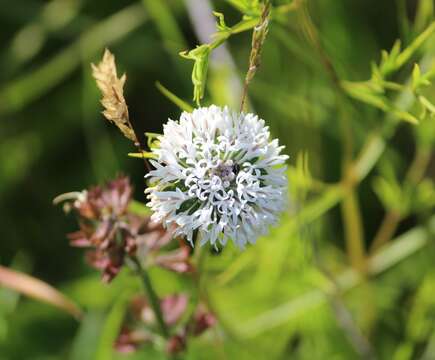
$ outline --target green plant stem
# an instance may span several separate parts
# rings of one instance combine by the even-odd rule
[[[361,272],[365,271],[366,256],[364,242],[364,234],[358,197],[357,188],[358,184],[354,178],[352,163],[353,161],[353,134],[348,116],[343,111],[345,107],[343,101],[342,94],[337,94],[342,108],[342,113],[340,114],[342,150],[343,154],[342,159],[342,183],[345,189],[344,196],[341,204],[342,216],[344,227],[346,246],[349,259],[353,267]]]
[[[344,225],[346,244],[347,251],[352,267],[364,273],[366,266],[363,231],[360,210],[356,192],[354,188],[349,188],[346,192],[341,204],[342,214]]]
[[[346,94],[341,86],[341,82],[335,69],[321,43],[318,32],[310,16],[307,5],[305,1],[300,8],[300,22],[307,38],[317,52],[336,92],[337,106],[340,110],[340,128],[343,154],[342,161],[342,176],[341,183],[344,188],[344,195],[341,204],[343,221],[345,230],[346,246],[349,258],[352,265],[357,270],[364,271],[366,261],[365,258],[364,239],[360,208],[356,190],[357,183],[354,178],[353,167],[353,133],[347,112],[346,99]]]
[[[355,184],[359,183],[363,180],[376,164],[386,147],[386,140],[392,137],[395,132],[398,123],[393,114],[391,114],[385,118],[383,126],[368,137],[359,154],[353,162],[348,167],[351,171],[348,172],[350,181]],[[399,215],[392,214],[387,214],[371,246],[378,247],[391,239],[401,219]],[[429,155],[422,156],[418,155],[409,170],[407,177],[407,181],[414,181],[422,176],[427,165],[423,165],[430,160],[424,158]],[[413,45],[405,52],[400,56],[399,67],[403,65],[404,61],[408,59],[416,48],[432,34],[435,29],[435,21],[413,42]],[[410,107],[413,103],[413,98],[411,94],[405,92],[395,100],[395,106],[400,109],[405,109]],[[432,62],[432,56],[426,56],[420,62],[421,66]],[[349,209],[354,208],[349,205]]]
[[[201,298],[205,302],[208,307],[209,305],[209,301],[206,286],[204,275],[205,275],[205,264],[209,249],[202,246],[200,244],[199,232],[197,232],[194,239],[195,248],[194,249],[193,259],[195,266],[195,272],[194,276],[196,284],[197,292],[197,300],[199,304]]]
[[[151,306],[155,315],[161,334],[165,338],[169,338],[169,332],[165,322],[163,316],[160,305],[159,299],[154,289],[150,278],[147,271],[143,268],[139,261],[136,257],[132,258],[136,268],[136,271],[141,278]]]
[[[373,168],[385,150],[387,140],[393,136],[399,123],[391,113],[383,119],[382,126],[367,136],[367,139],[361,150],[353,163],[353,172],[355,176],[355,181],[359,182],[363,180]],[[401,110],[409,109],[414,103],[414,98],[411,92],[405,92],[400,94],[394,102],[395,107]],[[435,56],[428,54],[421,59],[419,63],[420,68],[429,67],[432,63]],[[412,80],[410,76],[407,82],[409,84]]]
[[[409,183],[414,185],[419,183],[422,179],[431,159],[431,149],[424,147],[418,147],[415,154],[414,158],[409,168],[405,178],[405,182],[409,182]]]
[[[237,326],[236,330],[237,334],[245,339],[259,338],[260,335],[294,320],[298,321],[304,315],[312,311],[326,301],[325,291],[320,289],[316,289],[307,292],[280,305],[275,305],[270,309],[263,312],[252,318],[245,321]],[[391,269],[399,263],[407,259],[418,251],[422,250],[426,246],[430,244],[435,230],[435,216],[433,216],[427,221],[428,226],[418,226],[402,234],[389,244],[368,259],[368,272],[373,277],[381,274]],[[335,281],[339,287],[341,293],[347,292],[359,285],[366,279],[362,277],[353,268],[349,268],[335,277]]]
[[[376,251],[393,237],[404,215],[394,210],[389,210],[385,216],[372,243],[370,250],[372,252]],[[412,185],[417,185],[422,179],[430,161],[431,156],[431,152],[429,149],[422,147],[418,147],[413,160],[409,167],[408,171],[405,178],[405,183],[408,183]]]
[[[370,252],[374,252],[390,240],[394,234],[399,224],[402,219],[402,215],[396,211],[391,210],[386,213],[370,247]]]

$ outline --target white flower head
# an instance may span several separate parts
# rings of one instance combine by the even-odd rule
[[[208,242],[215,246],[219,243],[225,245],[229,238],[242,249],[248,243],[254,243],[258,237],[267,233],[268,226],[275,223],[279,213],[285,208],[287,196],[286,192],[287,182],[284,163],[288,156],[279,154],[284,147],[279,145],[277,139],[270,141],[270,132],[264,121],[253,114],[238,113],[212,105],[213,106],[196,109],[191,113],[183,112],[179,121],[169,120],[164,127],[164,134],[158,138],[160,145],[152,150],[158,161],[150,160],[155,169],[146,176],[150,178],[150,186],[147,190],[149,201],[148,205],[153,211],[152,220],[162,221],[164,225],[177,224],[176,235],[184,235],[191,244],[194,232],[198,232],[201,246]]]

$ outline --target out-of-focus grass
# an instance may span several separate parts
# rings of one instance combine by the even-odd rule
[[[368,249],[386,210],[371,186],[376,176],[387,176],[389,165],[402,183],[419,135],[415,127],[395,121],[395,116],[348,98],[344,112],[319,51],[307,39],[300,12],[292,11],[273,20],[265,45],[261,66],[248,91],[252,108],[265,119],[290,155],[290,209],[270,235],[242,253],[231,247],[207,257],[205,275],[209,300],[221,322],[217,329],[191,341],[186,359],[329,359],[354,359],[360,356],[333,304],[343,304],[379,359],[429,359],[434,356],[434,317],[435,301],[433,208],[413,213],[399,226],[394,240],[368,258],[368,274],[361,276],[352,268],[346,250],[342,221],[337,207],[348,189],[338,182],[342,174],[341,117],[346,113],[353,133],[355,168],[364,232],[364,247]],[[126,271],[109,286],[101,285],[98,276],[85,267],[80,250],[69,248],[64,234],[74,229],[73,219],[65,218],[59,209],[53,208],[50,201],[60,193],[83,188],[121,172],[130,174],[136,185],[136,198],[143,203],[143,163],[125,156],[131,149],[128,143],[104,122],[99,112],[98,95],[90,76],[89,63],[99,58],[104,47],[109,45],[123,71],[127,71],[126,95],[133,123],[140,131],[160,132],[162,123],[179,115],[174,95],[191,105],[191,64],[177,56],[179,51],[194,47],[198,42],[195,35],[208,28],[191,14],[186,0],[98,2],[55,0],[50,2],[30,1],[28,6],[9,0],[1,0],[1,5],[0,98],[0,264],[9,267],[22,252],[33,266],[24,269],[54,285],[84,308],[87,314],[80,323],[54,309],[0,288],[0,359],[158,359],[166,356],[147,346],[129,357],[113,353],[111,344],[121,320],[127,295],[140,287],[136,279]],[[320,43],[341,81],[364,81],[370,77],[370,62],[378,62],[381,49],[390,49],[397,38],[403,39],[403,49],[433,21],[433,1],[331,1],[310,0],[308,9],[319,33]],[[246,73],[251,39],[248,33],[231,38],[225,49],[227,58],[211,61],[205,103],[239,105],[240,82]],[[406,83],[415,60],[425,72],[435,63],[435,40],[433,36],[391,80]],[[190,280],[159,270],[150,272],[160,295],[190,289]],[[215,9],[224,13],[229,25],[241,20],[236,1],[211,1]],[[397,97],[387,91],[396,107],[418,114],[418,107],[408,90]],[[297,153],[306,153],[310,173],[296,166]],[[426,98],[434,100],[434,86],[424,89]],[[432,182],[434,171],[430,164],[425,176]],[[334,282],[321,270],[327,268]],[[371,151],[360,151],[364,143]],[[159,81],[165,88],[154,86]]]

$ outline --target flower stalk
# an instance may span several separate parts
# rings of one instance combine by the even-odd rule
[[[370,249],[372,253],[375,252],[389,241],[391,240],[404,216],[403,214],[396,210],[389,210],[386,214],[375,236]],[[419,146],[412,162],[405,177],[405,184],[408,183],[414,187],[417,186],[422,179],[431,159],[431,152],[424,147]]]
[[[169,332],[163,317],[162,311],[160,306],[160,302],[147,271],[143,267],[137,257],[131,257],[132,261],[133,261],[136,273],[139,275],[143,283],[146,294],[147,294],[150,305],[154,313],[161,335],[165,338],[169,338]]]

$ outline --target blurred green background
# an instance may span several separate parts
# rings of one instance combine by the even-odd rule
[[[343,155],[340,117],[343,113],[327,68],[331,64],[340,80],[362,81],[370,78],[372,61],[379,62],[381,49],[391,49],[395,40],[401,38],[404,48],[433,21],[433,1],[376,0],[311,0],[307,4],[322,47],[321,52],[308,40],[299,9],[287,12],[271,23],[259,71],[249,87],[250,107],[270,124],[273,135],[279,137],[290,157],[292,206],[281,225],[243,254],[232,248],[211,259],[208,269],[209,293],[222,325],[218,340],[202,339],[193,343],[185,357],[193,359],[350,359],[364,358],[397,359],[435,359],[435,297],[434,238],[433,141],[429,143],[429,161],[424,172],[428,187],[422,198],[433,202],[406,212],[394,235],[405,235],[385,254],[374,259],[370,275],[358,276],[347,255],[342,216],[338,204],[340,188],[323,188],[323,182],[335,183],[340,180]],[[138,132],[160,132],[168,117],[176,119],[181,111],[156,88],[156,81],[192,104],[191,63],[177,54],[207,40],[215,28],[210,8],[225,14],[227,24],[235,24],[242,16],[232,1],[185,0],[103,1],[67,0],[0,0],[0,264],[28,273],[59,288],[89,312],[82,324],[57,310],[0,287],[0,360],[45,359],[94,359],[101,345],[107,311],[131,281],[126,274],[108,287],[99,283],[99,276],[85,264],[82,251],[69,246],[65,234],[76,229],[75,220],[52,205],[52,199],[61,193],[82,189],[124,173],[132,176],[136,200],[145,201],[142,162],[126,157],[132,145],[101,117],[100,95],[91,76],[90,62],[98,62],[106,46],[115,54],[120,71],[127,71],[126,96],[132,121]],[[379,194],[391,188],[373,187],[377,177],[392,174],[402,182],[419,136],[412,125],[400,122],[395,133],[386,137],[387,147],[374,170],[356,187],[361,209],[364,247],[369,249],[389,203]],[[238,110],[242,83],[247,67],[251,43],[250,31],[234,36],[212,55],[204,104],[227,104]],[[345,112],[353,135],[354,156],[372,132],[390,119],[386,112],[348,98]],[[435,39],[432,35],[394,79],[404,84],[410,76],[413,62],[435,63]],[[153,275],[161,294],[184,289],[185,280],[158,271]],[[323,180],[318,189],[305,186],[297,164],[297,154],[306,153],[312,177]],[[112,355],[121,358],[161,358],[165,356],[147,349],[133,356]],[[435,99],[434,86],[425,89],[427,99]],[[275,1],[276,6],[284,6],[292,1]],[[321,267],[336,280],[331,281]],[[300,217],[294,215],[308,208]]]

